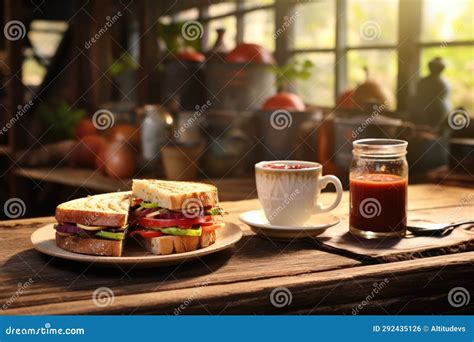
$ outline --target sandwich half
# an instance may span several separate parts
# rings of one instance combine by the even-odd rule
[[[122,254],[128,221],[128,215],[131,197],[131,191],[119,192],[96,195],[77,199],[60,204],[56,209],[55,216],[58,223],[55,225],[56,233],[56,243],[58,247],[73,252],[77,253],[101,256],[121,256]]]
[[[154,180],[134,179],[132,187],[132,205],[130,213],[130,226],[129,235],[134,237],[151,253],[159,255],[188,252],[207,247],[216,241],[216,229],[224,227],[222,219],[223,211],[218,205],[218,199],[217,188],[212,185],[202,183]]]

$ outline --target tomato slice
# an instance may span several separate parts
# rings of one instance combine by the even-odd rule
[[[132,205],[133,206],[139,205],[142,201],[142,199],[136,198],[134,200],[133,198]]]
[[[155,231],[136,230],[130,233],[131,236],[139,235],[145,238],[150,238],[159,237],[165,235],[161,232],[157,231]]]
[[[223,223],[218,223],[220,224],[201,225],[202,231],[205,232],[210,232],[215,230],[219,228],[222,228],[226,225]]]
[[[212,220],[212,216],[203,216],[199,217],[193,218],[173,219],[164,219],[150,218],[144,217],[139,220],[139,224],[146,227],[163,227],[161,228],[177,226],[182,227],[191,227],[192,225],[204,223],[208,222]]]

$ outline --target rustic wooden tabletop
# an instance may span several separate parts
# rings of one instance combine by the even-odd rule
[[[274,314],[287,313],[310,314],[436,314],[445,313],[464,314],[474,312],[473,304],[456,307],[448,303],[448,292],[456,287],[462,287],[474,295],[474,251],[405,261],[377,264],[319,250],[316,243],[310,240],[287,242],[276,242],[254,235],[247,226],[239,222],[238,217],[243,211],[258,208],[258,200],[249,200],[221,203],[228,214],[227,220],[239,224],[245,235],[234,248],[187,263],[169,267],[153,269],[121,268],[101,268],[45,256],[33,249],[30,239],[31,232],[44,224],[54,222],[52,217],[0,222],[0,303],[3,314],[247,314]],[[416,185],[409,188],[409,211],[436,210],[453,211],[461,208],[473,212],[473,190],[437,185]],[[113,298],[103,303],[93,301],[93,292],[102,287],[112,290]],[[342,216],[348,213],[348,196],[346,192],[343,201],[334,213]],[[390,283],[374,295],[374,285],[385,281]],[[270,295],[279,290],[284,306]],[[323,200],[329,201],[334,194],[324,193]]]

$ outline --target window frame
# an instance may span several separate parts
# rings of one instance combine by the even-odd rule
[[[420,76],[420,63],[423,49],[440,46],[451,47],[465,47],[474,46],[474,40],[433,41],[425,42],[421,41],[421,31],[423,11],[423,0],[408,1],[398,0],[398,32],[397,43],[391,44],[347,45],[347,27],[348,23],[347,8],[348,0],[335,0],[336,11],[335,32],[335,43],[334,48],[320,48],[316,47],[300,49],[290,48],[288,41],[294,39],[294,31],[291,27],[286,29],[276,38],[274,54],[278,63],[283,64],[295,55],[307,53],[334,53],[336,63],[333,71],[335,76],[334,103],[336,103],[337,97],[346,89],[348,76],[347,61],[347,55],[349,51],[374,50],[393,50],[396,54],[398,63],[396,79],[397,91],[395,95],[397,101],[396,106],[397,111],[407,110],[409,98]],[[284,21],[284,17],[292,14],[296,5],[315,2],[318,0],[301,0],[297,1],[275,0],[273,4],[261,6],[244,7],[244,0],[236,0],[236,10],[215,16],[209,16],[209,8],[212,4],[199,7],[199,15],[198,19],[204,26],[203,44],[207,45],[209,36],[208,26],[210,21],[231,16],[236,16],[236,44],[243,42],[244,24],[243,18],[245,14],[259,10],[274,9],[276,28],[280,27]]]

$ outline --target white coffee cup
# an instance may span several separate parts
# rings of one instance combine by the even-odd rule
[[[340,180],[335,175],[330,175],[322,176],[322,165],[315,162],[287,160],[279,161],[264,161],[260,162],[255,165],[256,183],[259,200],[263,208],[266,217],[271,224],[278,226],[303,226],[313,214],[327,212],[337,207],[341,201],[343,190]],[[320,193],[328,184],[334,184],[336,191],[336,199],[331,205],[323,206],[318,203],[318,197]],[[276,168],[281,165],[287,168]]]

